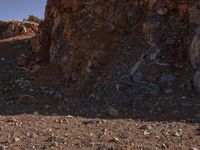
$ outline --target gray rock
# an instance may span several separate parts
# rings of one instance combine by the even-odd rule
[[[168,37],[165,42],[165,44],[170,45],[176,44],[174,43],[177,41],[177,37],[173,36],[175,37]]]
[[[170,74],[166,73],[164,74],[162,74],[160,78],[160,82],[170,82],[174,81],[176,77],[172,74],[168,73]]]
[[[189,50],[190,55],[188,56],[190,56],[190,60],[194,68],[196,68],[200,66],[200,26],[196,31],[194,36],[191,42]]]
[[[158,9],[157,12],[159,15],[164,15],[168,13],[169,12],[168,8],[162,7]]]
[[[158,85],[152,83],[148,84],[145,88],[145,92],[146,94],[150,94],[154,96],[158,96],[160,93],[160,87]]]
[[[108,114],[112,117],[116,117],[119,116],[119,111],[111,106],[110,105],[107,109]]]
[[[169,88],[167,89],[165,89],[165,93],[168,94],[172,94],[174,92],[173,89]]]
[[[153,46],[154,46],[160,41],[162,36],[162,32],[160,28],[154,28],[156,29],[151,29],[150,33],[149,34],[148,43]]]
[[[195,90],[197,93],[200,93],[200,71],[199,70],[195,73],[194,77],[193,82]]]

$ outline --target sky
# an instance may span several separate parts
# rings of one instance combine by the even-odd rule
[[[46,2],[46,0],[0,0],[0,20],[21,20],[26,18],[30,15],[34,15],[40,18],[44,18],[44,14]]]

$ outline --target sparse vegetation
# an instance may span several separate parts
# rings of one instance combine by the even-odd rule
[[[35,22],[39,24],[43,22],[43,19],[38,18],[38,17],[33,15],[29,15],[28,19],[26,20],[29,21]]]

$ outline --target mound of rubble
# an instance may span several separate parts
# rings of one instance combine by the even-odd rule
[[[25,21],[0,21],[0,39],[4,39],[12,37],[19,35],[26,34],[34,34],[38,31],[38,27],[39,25],[37,23]]]
[[[198,91],[199,82],[199,77],[193,77],[196,71],[194,68],[199,59],[199,53],[200,47],[197,43],[200,39],[199,33],[197,29],[200,25],[200,5],[198,0],[128,0],[124,1],[112,0],[84,0],[80,2],[72,0],[63,0],[59,1],[53,0],[48,0],[46,8],[46,17],[35,40],[34,48],[39,55],[44,59],[48,59],[53,63],[59,66],[65,77],[67,86],[76,88],[75,93],[88,96],[94,100],[123,105],[124,102],[132,106],[136,106],[141,101],[150,100],[144,107],[152,106],[152,112],[154,107],[150,104],[152,99],[168,95],[176,95],[184,93],[189,90]],[[193,66],[189,65],[191,61]],[[190,46],[192,42],[194,46]]]

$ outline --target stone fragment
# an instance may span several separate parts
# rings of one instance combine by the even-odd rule
[[[174,81],[176,77],[172,74],[168,73],[163,73],[165,74],[162,74],[160,78],[160,82],[167,83],[165,82],[170,82]]]
[[[168,37],[165,42],[165,44],[170,45],[176,44],[174,43],[177,41],[177,37],[173,36],[174,37]]]
[[[163,7],[162,7],[158,9],[157,12],[159,15],[166,15],[169,11],[167,8]]]
[[[20,138],[16,137],[12,140],[15,142],[19,142],[20,140]]]
[[[111,142],[115,142],[115,143],[120,141],[118,138],[114,138],[109,141]]]
[[[145,130],[144,133],[145,136],[149,136],[150,134],[151,133]]]

